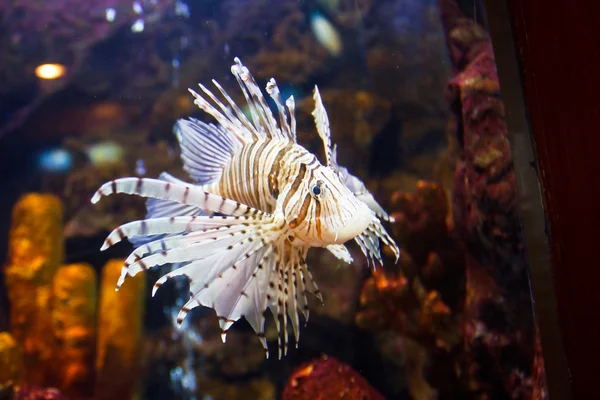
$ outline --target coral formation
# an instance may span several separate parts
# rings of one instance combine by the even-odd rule
[[[6,281],[11,308],[11,332],[0,332],[0,385],[7,385],[5,389],[13,393],[14,399],[62,399],[115,398],[127,397],[126,393],[133,393],[140,359],[139,345],[141,341],[145,280],[135,277],[118,293],[114,291],[114,283],[119,275],[123,260],[116,260],[108,264],[104,271],[101,289],[101,301],[97,307],[96,273],[91,266],[84,264],[63,265],[62,207],[58,199],[51,195],[29,194],[22,197],[14,208],[9,247],[9,255],[5,269]],[[99,328],[96,333],[96,320],[97,308]],[[95,358],[96,347],[99,354]]]
[[[144,297],[146,286],[146,281],[142,275],[130,279],[117,293],[115,289],[115,283],[120,275],[124,260],[117,259],[107,262],[102,271],[100,294],[97,343],[96,376],[94,399],[131,398],[139,389],[140,360],[141,350],[142,326],[144,311]]]
[[[282,396],[282,400],[322,400],[329,399],[368,400],[383,400],[383,396],[375,389],[368,384],[366,380],[349,366],[331,357],[323,356],[320,358],[298,366],[288,380]]]
[[[94,380],[94,366],[96,327],[96,304],[97,300],[96,287],[96,275],[92,267],[86,264],[71,264],[59,268],[53,279],[52,321],[55,339],[57,343],[56,358],[59,362],[60,376],[57,381],[60,389],[67,396],[73,399],[90,397],[92,384]]]
[[[19,346],[23,355],[23,380],[31,384],[45,386],[53,379],[56,372],[54,365],[56,342],[54,336],[47,333],[52,332],[51,314],[47,311],[52,307],[52,286],[53,278],[63,259],[62,224],[62,206],[59,200],[53,196],[34,194],[30,194],[22,197],[14,207],[10,234],[8,259],[4,270],[10,305],[10,319],[12,334]]]
[[[461,344],[460,309],[464,293],[462,287],[464,260],[460,245],[449,222],[446,194],[440,185],[430,182],[418,181],[414,193],[394,192],[391,197],[392,216],[397,220],[392,226],[392,232],[403,248],[398,265],[375,270],[372,277],[365,282],[360,297],[360,307],[356,317],[356,323],[363,328],[375,332],[379,350],[388,357],[404,361],[400,366],[403,370],[407,389],[414,398],[432,399],[448,390],[454,390],[459,384],[453,371],[437,371],[437,377],[427,379],[426,369],[439,368],[449,359],[453,359],[456,348]]]
[[[0,332],[0,392],[4,386],[11,383],[17,382],[20,378],[22,361],[21,357],[20,350],[15,340],[9,332]]]

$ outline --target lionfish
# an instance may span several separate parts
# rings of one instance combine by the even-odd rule
[[[231,69],[248,104],[249,119],[216,81],[212,81],[227,103],[228,107],[200,83],[201,90],[213,103],[189,88],[196,105],[215,119],[216,124],[202,122],[194,118],[178,120],[174,128],[179,141],[184,169],[196,183],[189,184],[163,172],[158,179],[131,177],[113,180],[100,187],[91,200],[95,204],[102,197],[117,193],[133,194],[147,198],[147,219],[127,223],[115,229],[107,238],[101,251],[128,237],[136,248],[126,260],[116,287],[117,291],[126,278],[155,266],[180,262],[180,267],[163,276],[155,283],[152,294],[170,278],[182,275],[189,281],[189,299],[176,317],[179,325],[190,310],[198,306],[213,307],[218,317],[224,343],[228,329],[243,316],[256,332],[268,358],[269,353],[264,331],[266,308],[273,313],[277,331],[279,358],[288,351],[288,315],[292,326],[297,348],[299,337],[299,310],[308,322],[308,293],[314,294],[322,303],[322,296],[305,262],[309,247],[323,247],[348,264],[354,261],[344,243],[354,239],[366,257],[368,264],[382,263],[379,240],[390,247],[398,261],[399,249],[379,220],[393,221],[359,179],[337,164],[335,147],[332,147],[328,118],[318,88],[314,87],[315,108],[313,112],[317,131],[324,144],[326,165],[322,165],[314,155],[296,142],[295,100],[292,95],[284,104],[274,78],[265,86],[278,111],[279,125],[249,70],[236,58]]]

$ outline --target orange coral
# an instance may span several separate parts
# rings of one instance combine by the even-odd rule
[[[53,306],[51,311],[53,326],[53,332],[57,341],[57,358],[60,362],[58,384],[63,393],[73,399],[84,398],[89,398],[93,384],[96,329],[96,275],[92,267],[86,264],[73,264],[60,267],[54,278],[53,285]]]
[[[131,398],[138,389],[136,380],[140,371],[140,362],[142,329],[144,309],[144,297],[146,282],[143,276],[130,277],[119,291],[115,292],[114,286],[120,274],[124,260],[116,259],[108,262],[103,268],[100,292],[97,344],[96,377],[94,399]]]
[[[327,356],[322,356],[321,358],[299,366],[294,371],[288,381],[284,390],[282,400],[332,400],[336,399],[359,400],[383,400],[383,396],[376,390],[368,384],[366,380],[349,366]]]
[[[12,224],[10,233],[8,258],[5,273],[9,299],[11,307],[11,322],[12,334],[19,345],[23,354],[24,368],[23,378],[30,384],[45,385],[52,380],[54,373],[55,339],[51,333],[52,329],[51,316],[49,312],[52,296],[52,279],[63,259],[62,222],[62,206],[57,198],[51,195],[29,194],[22,197],[13,209]]]
[[[356,323],[363,328],[373,330],[391,330],[410,337],[418,342],[448,349],[457,344],[459,337],[456,324],[452,315],[451,309],[444,303],[439,292],[435,290],[425,288],[418,276],[407,276],[404,271],[410,274],[416,272],[416,265],[407,253],[403,252],[400,259],[398,271],[392,272],[386,272],[381,269],[374,271],[373,276],[366,281],[360,299],[360,310],[356,316]],[[430,259],[435,261],[435,256]]]

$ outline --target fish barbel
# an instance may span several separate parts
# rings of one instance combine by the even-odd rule
[[[288,352],[288,316],[291,323],[297,347],[299,338],[299,310],[308,321],[308,292],[323,299],[305,262],[308,248],[323,247],[345,262],[352,263],[352,258],[344,243],[354,238],[370,264],[382,263],[379,240],[390,247],[398,260],[399,249],[379,220],[392,220],[358,179],[336,163],[336,148],[332,146],[328,118],[317,87],[314,91],[315,108],[313,112],[317,131],[324,144],[327,165],[322,165],[314,155],[296,142],[295,102],[291,95],[284,105],[274,78],[268,82],[266,90],[275,102],[279,118],[278,123],[250,72],[237,57],[231,69],[248,103],[250,120],[217,82],[212,81],[226,101],[227,106],[203,85],[199,85],[205,97],[190,89],[198,107],[214,117],[216,124],[208,124],[195,119],[181,119],[175,124],[184,168],[196,183],[190,184],[163,172],[158,179],[135,177],[121,178],[106,183],[93,195],[92,203],[98,202],[101,197],[116,193],[134,194],[148,198],[146,219],[125,224],[115,229],[106,239],[102,251],[127,237],[137,247],[125,261],[116,289],[122,285],[126,277],[159,265],[179,263],[183,265],[162,277],[155,283],[152,294],[170,278],[182,275],[188,279],[190,298],[176,317],[179,324],[191,309],[200,305],[213,308],[219,317],[223,342],[231,325],[243,316],[253,328],[269,356],[264,330],[266,308],[273,314],[278,334],[279,359]]]

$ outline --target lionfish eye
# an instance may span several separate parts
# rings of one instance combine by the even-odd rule
[[[322,194],[322,191],[323,181],[320,180],[316,182],[316,184],[312,187],[311,191],[314,196],[317,197]]]

